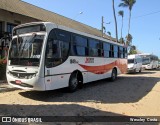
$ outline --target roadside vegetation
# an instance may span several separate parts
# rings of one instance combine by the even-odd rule
[[[136,2],[136,0],[121,0],[121,1],[118,7],[121,7],[122,8],[118,13],[118,15],[122,18],[121,21],[122,19],[121,26],[121,36],[119,40],[118,37],[118,33],[117,24],[116,13],[115,15],[116,11],[116,10],[114,6],[114,0],[112,0],[112,5],[114,18],[115,26],[115,30],[117,42],[122,43],[120,44],[125,44],[128,48],[128,54],[137,54],[137,50],[135,45],[132,44],[133,37],[130,32],[131,26],[131,22],[132,10]],[[121,10],[125,8],[126,8],[127,8],[129,12],[128,25],[128,32],[126,36],[127,37],[123,37],[123,31],[124,21],[123,23],[124,19],[124,10]]]

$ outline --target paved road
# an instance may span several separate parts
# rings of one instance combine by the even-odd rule
[[[16,116],[65,116],[117,116],[160,116],[160,70],[151,71],[147,70],[137,74],[128,74],[122,75],[114,82],[110,82],[107,80],[103,80],[94,82],[84,85],[84,88],[74,93],[69,93],[64,89],[57,90],[45,92],[41,92],[21,90],[12,88],[9,91],[5,90],[0,90],[0,115],[4,115],[9,116],[9,115]],[[89,124],[87,123],[80,123],[83,124]],[[157,125],[159,123],[153,123]],[[0,86],[2,89],[2,84]]]

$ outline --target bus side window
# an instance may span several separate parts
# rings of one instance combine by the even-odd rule
[[[118,46],[116,45],[114,45],[114,58],[118,58]]]
[[[73,34],[72,35],[72,47],[71,51],[73,52],[71,52],[74,57],[75,55],[78,56],[88,56],[88,51],[87,42],[87,38],[79,35]]]
[[[100,41],[93,39],[90,38],[89,41],[89,56],[94,57],[101,57],[101,45]]]
[[[114,57],[114,45],[110,44],[110,46],[109,57],[112,58]]]
[[[106,58],[108,58],[109,57],[110,45],[109,43],[104,42],[103,44],[104,56]]]
[[[65,61],[67,59],[69,50],[69,42],[70,42],[68,38],[70,37],[68,32],[62,31],[61,33],[61,30],[57,29],[57,30],[55,29],[51,31],[48,38],[46,52],[46,64],[47,68],[49,68],[59,65]]]
[[[54,55],[57,51],[57,45],[55,44],[54,45],[53,43],[52,52]]]

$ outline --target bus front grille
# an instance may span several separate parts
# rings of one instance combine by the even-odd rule
[[[16,78],[23,79],[30,79],[34,77],[35,75],[36,77],[36,73],[24,73],[14,72],[10,71],[9,74],[14,77]]]

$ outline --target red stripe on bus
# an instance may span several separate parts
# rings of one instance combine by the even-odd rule
[[[121,72],[121,73],[125,73],[127,69],[127,61],[122,59],[120,59],[116,61],[109,64],[102,65],[98,66],[90,66],[79,64],[82,68],[86,70],[95,74],[103,74],[111,70],[115,67],[118,67]]]

